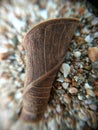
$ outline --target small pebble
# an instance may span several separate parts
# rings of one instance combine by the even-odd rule
[[[62,82],[62,87],[66,90],[68,87],[69,83],[64,82],[63,84]]]
[[[98,37],[98,33],[97,31],[94,35],[94,38],[97,38]]]
[[[20,78],[23,82],[25,79],[25,74],[23,72],[20,76]]]
[[[18,45],[17,48],[18,46],[19,51],[23,51],[24,49],[22,45]]]
[[[96,125],[98,124],[97,121],[97,115],[94,113],[96,112],[90,111],[89,112],[91,116],[92,120],[91,124]]]
[[[91,61],[94,62],[97,60],[98,60],[98,48],[96,47],[91,47],[93,48],[89,48],[88,51],[88,56]]]
[[[87,105],[88,105],[92,104],[92,100],[87,99],[83,102]]]
[[[86,121],[89,119],[89,115],[84,112],[80,112],[78,113],[81,120]]]
[[[85,96],[84,95],[78,94],[78,99],[81,100],[85,99]]]
[[[74,51],[74,55],[77,59],[78,58],[81,56],[81,52],[77,51],[75,53]]]
[[[88,28],[86,27],[85,26],[82,30],[82,33],[87,34],[90,32]],[[84,43],[85,43],[85,42],[84,41]]]
[[[92,85],[91,87],[88,83],[84,83],[86,84],[84,85],[85,89],[92,89]]]
[[[21,92],[17,92],[15,95],[15,99],[17,99],[18,100],[22,98],[22,93]]]
[[[98,17],[95,17],[91,23],[93,25],[94,25],[98,24]]]
[[[66,94],[64,94],[64,99],[63,99],[65,103],[70,104],[71,102],[71,98]]]
[[[87,94],[88,95],[94,97],[95,97],[95,93],[90,89],[88,89],[86,90]]]
[[[67,77],[70,72],[70,68],[69,64],[63,63],[60,69],[60,70],[63,74],[65,78]]]
[[[69,78],[65,78],[64,81],[68,83],[71,83],[71,80]]]
[[[61,82],[62,84],[64,81],[64,77],[62,76],[58,78],[57,81]]]
[[[53,119],[49,121],[48,126],[49,130],[57,130],[57,123],[54,117]]]
[[[98,87],[98,80],[97,78],[94,82],[95,85],[97,89]]]
[[[56,106],[56,110],[59,114],[61,112],[61,108],[60,105],[58,105]]]
[[[11,44],[6,44],[6,48],[9,49],[13,49],[15,47]]]
[[[93,37],[89,35],[87,35],[85,39],[86,42],[91,43],[93,41]]]
[[[71,87],[68,89],[69,93],[73,94],[77,94],[78,93],[78,89],[74,87]]]
[[[98,98],[98,90],[97,91],[96,89],[95,94]]]
[[[98,76],[98,60],[92,63],[92,68],[97,78]]]
[[[8,49],[4,47],[1,47],[0,50],[0,60],[6,60],[8,57],[9,56]]]
[[[90,109],[96,111],[97,110],[97,106],[93,104],[90,104],[89,107]]]
[[[41,17],[44,17],[42,18],[47,19],[48,14],[47,16],[47,10],[46,9],[42,9],[40,12]]]
[[[78,10],[80,15],[84,14],[85,10],[85,8],[81,7],[80,6],[79,10]]]

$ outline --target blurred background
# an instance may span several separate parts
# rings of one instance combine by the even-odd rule
[[[98,6],[95,0],[91,1],[91,0],[85,1],[87,0],[0,0],[0,130],[62,130],[97,130],[98,116],[98,10]],[[51,92],[51,96],[47,108],[47,110],[44,116],[44,120],[36,124],[32,124],[24,122],[20,119],[22,103],[22,96],[25,77],[25,51],[22,45],[23,39],[27,31],[36,24],[42,21],[52,18],[78,18],[81,23],[73,37],[67,54],[64,62],[61,67],[59,71],[56,79],[53,85],[53,88]]]

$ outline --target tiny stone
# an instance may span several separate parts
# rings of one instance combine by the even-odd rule
[[[66,90],[68,87],[69,83],[64,82],[63,84],[62,82],[62,87]]]
[[[98,77],[98,60],[94,62],[93,61],[92,66],[93,70],[96,76]]]
[[[8,53],[0,53],[0,62],[2,60],[6,60],[8,56]]]
[[[40,0],[39,3],[40,7],[42,8],[46,8],[47,2],[46,0]]]
[[[98,17],[95,17],[91,23],[93,25],[94,25],[98,24]]]
[[[78,87],[76,82],[74,81],[72,81],[72,86],[77,87]]]
[[[98,98],[98,90],[97,91],[96,89],[95,94]]]
[[[92,85],[91,87],[88,83],[84,83],[86,84],[84,85],[85,89],[92,89]]]
[[[85,9],[86,8],[80,7],[78,11],[80,15],[84,14],[85,10]]]
[[[87,35],[85,39],[86,42],[91,43],[93,39],[93,37],[89,35]]]
[[[15,99],[17,99],[18,100],[22,98],[22,93],[21,92],[17,92],[15,95]]]
[[[62,74],[59,72],[58,71],[57,77],[61,77]]]
[[[48,124],[48,126],[49,130],[57,130],[57,123],[55,119],[51,119]]]
[[[82,33],[87,34],[90,32],[88,28],[84,27],[82,30]]]
[[[44,17],[42,18],[47,19],[48,14],[47,16],[47,10],[46,9],[42,9],[40,12],[41,17]]]
[[[8,50],[7,48],[3,47],[1,47],[0,50],[0,60],[4,60],[7,59],[8,55],[9,55]]]
[[[16,81],[14,82],[16,87],[20,87],[21,86],[20,82]]]
[[[59,114],[61,112],[61,108],[60,105],[58,105],[56,106],[56,110]]]
[[[23,51],[24,49],[22,45],[18,45],[17,48],[18,46],[19,51]]]
[[[66,58],[65,56],[66,60],[70,60],[72,57],[71,53],[68,51],[66,54]]]
[[[79,100],[83,100],[85,97],[83,95],[79,94],[78,97]]]
[[[89,111],[90,115],[92,119],[92,124],[97,124],[97,118],[95,112],[91,111]]]
[[[58,78],[57,81],[62,82],[60,83],[64,82],[64,77],[62,76]]]
[[[92,104],[92,100],[91,100],[88,99],[83,102],[87,105],[88,105]]]
[[[64,63],[63,63],[60,69],[60,70],[64,75],[65,79],[67,77],[70,72],[70,66],[68,64]]]
[[[98,33],[97,31],[94,35],[94,38],[97,38],[98,37]]]
[[[70,87],[68,91],[69,91],[69,93],[73,94],[77,94],[78,93],[78,89],[74,87]]]
[[[65,78],[64,81],[68,83],[71,83],[71,80],[67,78]]]
[[[87,94],[88,95],[89,95],[93,97],[95,97],[95,93],[90,89],[88,89],[86,90]]]
[[[64,102],[68,104],[72,103],[71,102],[71,98],[66,94],[64,94]]]
[[[23,82],[25,79],[25,74],[23,72],[20,76],[20,78]]]
[[[92,62],[96,62],[94,61],[98,60],[98,48],[97,47],[93,47],[88,49],[88,54],[89,58]]]
[[[6,44],[6,48],[10,49],[15,47],[11,44]]]
[[[89,119],[89,115],[88,117],[87,114],[84,112],[79,112],[78,115],[79,113],[79,118],[84,121],[87,121]]]
[[[77,51],[78,52],[74,52],[74,56],[77,58],[79,58],[81,56],[81,52]]]
[[[97,106],[93,104],[91,104],[90,103],[89,108],[95,111],[97,110]]]

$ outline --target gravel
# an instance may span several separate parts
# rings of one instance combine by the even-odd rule
[[[85,3],[85,1],[73,0],[60,1],[58,0],[43,0],[45,1],[31,0],[1,0],[0,3],[0,130],[61,130],[82,130],[86,129],[90,130],[95,129],[97,130],[98,118],[98,17],[92,12],[90,12]],[[38,23],[44,20],[52,18],[57,18],[59,17],[69,17],[78,18],[81,23],[73,37],[63,64],[58,72],[57,77],[54,82],[52,90],[51,95],[44,118],[42,121],[36,124],[32,124],[23,122],[20,118],[22,103],[22,96],[25,77],[25,51],[22,46],[23,38],[28,30],[33,26]],[[88,7],[92,9],[92,6]]]

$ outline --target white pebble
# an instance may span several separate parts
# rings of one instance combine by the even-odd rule
[[[0,86],[2,86],[7,83],[7,80],[6,79],[2,77],[2,79],[0,76]]]
[[[58,105],[56,106],[56,110],[59,114],[61,112],[61,108],[60,105]]]
[[[94,97],[95,97],[95,95],[94,91],[90,90],[92,89],[88,89],[87,90],[86,89],[87,95]]]
[[[8,106],[10,109],[14,107],[14,103],[12,102],[11,101],[8,105]]]
[[[84,89],[89,89],[87,88],[92,89],[92,85],[91,87],[88,83],[85,83],[84,87],[86,88]]]
[[[17,19],[13,14],[14,13],[10,13],[8,14],[9,22],[11,22],[11,23],[18,32],[21,32],[21,29],[25,26],[25,22],[22,20]]]
[[[81,52],[77,51],[75,53],[74,51],[74,55],[77,59],[78,58],[81,56]]]
[[[25,79],[25,74],[24,73],[20,75],[20,78],[23,82]]]
[[[53,119],[49,121],[48,126],[49,130],[57,130],[58,129],[56,120],[54,119]]]
[[[20,100],[22,97],[22,93],[21,92],[17,92],[15,95],[15,99],[16,99]]]
[[[62,87],[66,90],[68,87],[69,83],[64,82],[63,84],[62,82]]]
[[[61,77],[62,75],[59,71],[57,75],[59,77]]]
[[[16,87],[20,87],[21,86],[20,82],[16,81],[14,82]]]
[[[0,53],[4,53],[8,52],[8,49],[4,47],[0,47]]]
[[[62,76],[58,78],[57,81],[61,82],[62,84],[64,81],[64,77]]]
[[[97,110],[97,106],[95,104],[91,104],[90,103],[89,108],[95,111]]]
[[[42,17],[45,19],[47,19],[48,14],[47,16],[47,11],[48,10],[44,9],[40,11],[41,18]]]
[[[63,63],[60,69],[60,70],[63,74],[65,78],[67,77],[70,72],[70,68],[69,64]]]
[[[93,38],[92,36],[88,35],[87,35],[85,39],[86,42],[92,42]]]
[[[94,35],[94,38],[97,38],[98,37],[98,33],[97,31]]]
[[[88,34],[89,33],[89,29],[86,27],[82,29],[82,32]]]
[[[78,76],[74,76],[75,81],[77,82],[79,79],[79,77]]]
[[[70,87],[68,91],[69,91],[69,93],[73,94],[77,94],[78,93],[78,89],[74,87]]]
[[[81,100],[83,100],[83,96],[82,95],[78,95],[78,99]]]
[[[93,21],[92,20],[92,25],[96,25],[98,22],[98,17],[95,17]]]

